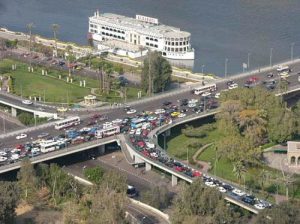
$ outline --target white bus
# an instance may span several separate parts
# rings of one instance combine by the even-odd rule
[[[108,127],[104,129],[98,130],[97,130],[95,134],[96,138],[101,138],[111,136],[117,134],[121,133],[120,132],[120,127],[118,126],[111,126],[113,127]]]
[[[40,145],[40,150],[43,154],[44,153],[50,152],[56,150],[58,146],[56,141],[44,141],[46,142],[42,142]]]
[[[72,117],[59,121],[58,120],[55,124],[55,129],[59,130],[65,128],[73,126],[80,124],[80,117],[76,116],[78,117]]]
[[[211,84],[211,85],[199,87],[193,89],[193,93],[196,95],[200,95],[204,93],[205,92],[212,92],[217,90],[217,88],[216,84]]]

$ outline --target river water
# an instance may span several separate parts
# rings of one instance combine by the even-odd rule
[[[63,40],[86,44],[86,37],[88,26],[88,18],[97,8],[102,12],[111,12],[131,16],[138,14],[159,18],[160,22],[177,27],[192,33],[192,44],[196,51],[196,59],[194,63],[194,71],[211,72],[221,76],[224,74],[225,60],[228,59],[227,66],[229,75],[242,71],[242,64],[248,62],[248,53],[250,53],[250,69],[261,67],[270,63],[270,52],[272,47],[272,63],[289,59],[291,55],[291,49],[293,44],[294,57],[300,56],[300,31],[299,27],[300,17],[300,0],[294,0],[168,0],[0,0],[0,26],[19,31],[26,31],[25,25],[31,22],[35,24],[34,32],[51,38],[52,34],[50,26],[54,23],[60,24],[59,38]]]

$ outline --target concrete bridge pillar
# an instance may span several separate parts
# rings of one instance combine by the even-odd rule
[[[168,137],[171,135],[171,129],[169,129],[165,131],[165,136]]]
[[[150,171],[152,167],[152,165],[146,162],[145,165],[145,167],[146,171]]]
[[[11,113],[13,117],[17,117],[17,109],[13,107],[11,107]]]
[[[98,153],[101,155],[105,154],[105,145],[101,145],[97,147]]]
[[[174,175],[172,175],[172,186],[176,186],[178,181],[178,177]]]

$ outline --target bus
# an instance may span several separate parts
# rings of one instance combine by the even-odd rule
[[[97,138],[101,138],[111,136],[117,134],[121,133],[120,132],[120,127],[118,126],[111,126],[113,127],[109,127],[102,129],[96,131],[95,136]]]
[[[53,151],[57,149],[58,147],[57,142],[55,141],[44,141],[46,142],[42,142],[40,145],[40,151],[43,153],[45,153]]]
[[[80,117],[76,116],[77,117],[72,117],[59,121],[58,120],[55,124],[55,129],[59,130],[62,129],[66,128],[80,124]]]
[[[131,128],[135,129],[138,128],[142,127],[142,126],[146,121],[146,119],[144,118],[135,118],[131,120]]]
[[[193,93],[196,95],[200,95],[204,93],[205,92],[212,92],[217,90],[217,88],[216,84],[211,84],[211,85],[199,87],[193,89]]]

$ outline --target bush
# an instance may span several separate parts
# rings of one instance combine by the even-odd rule
[[[34,125],[36,121],[36,124],[39,124],[44,122],[48,119],[46,118],[42,118],[36,117],[36,120],[34,117],[31,113],[25,112],[21,112],[17,117],[21,123],[22,123],[27,126],[30,125]]]
[[[266,191],[269,193],[276,193],[277,189],[277,186],[274,184],[271,185],[266,188]]]

